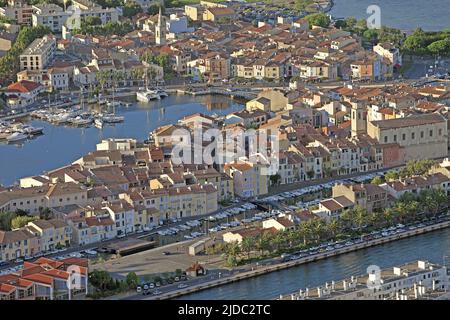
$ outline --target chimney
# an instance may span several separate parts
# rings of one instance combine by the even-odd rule
[[[321,287],[317,287],[317,293],[319,298],[323,297],[322,296],[322,288]]]
[[[432,290],[435,291],[436,289],[436,281],[434,278],[432,281]]]
[[[335,283],[334,279],[331,283],[331,289],[334,290],[335,290]]]
[[[309,288],[306,288],[305,291],[305,296],[308,297],[309,297]]]

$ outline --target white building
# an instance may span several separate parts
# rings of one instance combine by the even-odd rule
[[[40,84],[32,81],[23,80],[12,84],[8,86],[5,92],[6,100],[8,107],[13,108],[22,108],[30,105],[35,102],[36,98],[43,88]]]
[[[63,69],[57,68],[50,68],[48,71],[48,75],[49,77],[51,90],[67,90],[69,86],[69,76],[68,72]]]
[[[60,33],[62,28],[62,27],[70,16],[71,14],[70,12],[66,12],[59,6],[55,4],[50,3],[48,4],[41,4],[33,5],[32,24],[33,26],[42,25],[49,27],[53,31],[51,32]]]
[[[289,295],[280,297],[280,299],[287,300],[394,300],[429,300],[438,299],[442,296],[446,296],[450,286],[449,276],[447,271],[447,267],[431,263],[427,261],[416,261],[399,266],[383,269],[373,266],[368,272],[368,274],[358,277],[353,276],[349,279],[347,279],[337,282],[333,281],[317,288],[308,288],[300,290],[296,293]]]

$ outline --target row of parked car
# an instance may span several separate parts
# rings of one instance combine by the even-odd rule
[[[439,216],[439,217],[429,220],[424,222],[411,224],[408,225],[398,224],[394,226],[377,231],[374,231],[369,234],[359,237],[341,241],[331,242],[326,243],[303,250],[297,252],[293,254],[282,254],[281,257],[282,261],[296,260],[307,256],[311,256],[319,253],[328,252],[347,247],[360,243],[373,240],[391,236],[420,228],[437,223],[445,221],[450,219],[450,213]]]
[[[188,231],[192,228],[200,227],[204,221],[214,222],[222,220],[228,217],[234,216],[246,211],[251,210],[256,208],[256,205],[249,203],[245,203],[240,206],[227,209],[221,212],[202,219],[188,221],[184,224],[171,227],[165,230],[161,230],[157,232],[160,236],[172,236],[176,235],[180,232]],[[217,232],[229,228],[239,226],[240,222],[236,221],[232,221],[228,223],[223,223],[209,229],[210,232]],[[199,237],[205,234],[202,232],[192,232],[183,236],[187,240]]]
[[[157,295],[161,294],[161,292],[158,288],[178,282],[183,281],[188,281],[187,277],[185,274],[178,276],[166,279],[161,279],[161,281],[154,282],[142,283],[141,285],[137,286],[136,291],[137,293],[141,293],[144,295],[151,295],[149,294]],[[181,282],[178,286],[180,289],[188,287],[188,285]]]

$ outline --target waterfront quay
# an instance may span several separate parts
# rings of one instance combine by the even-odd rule
[[[212,288],[255,277],[281,270],[306,264],[364,249],[412,237],[447,228],[450,226],[450,215],[447,215],[444,221],[404,232],[390,236],[372,240],[362,241],[351,246],[333,250],[334,251],[315,254],[314,255],[285,262],[280,262],[280,259],[275,259],[252,265],[242,270],[237,271],[233,270],[229,271],[227,276],[226,272],[219,279],[217,274],[216,279],[210,280],[205,277],[205,283],[194,285],[184,289],[173,288],[173,290],[167,289],[170,292],[163,292],[161,295],[148,297],[142,296],[129,296],[125,299],[147,299],[151,300],[170,299]],[[290,294],[281,298],[291,298]],[[274,295],[273,299],[279,298]]]

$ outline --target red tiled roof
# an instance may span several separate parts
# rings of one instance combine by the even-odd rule
[[[17,92],[26,93],[34,90],[41,86],[39,83],[34,82],[26,80],[23,80],[12,84],[7,87],[7,91],[10,92]]]

